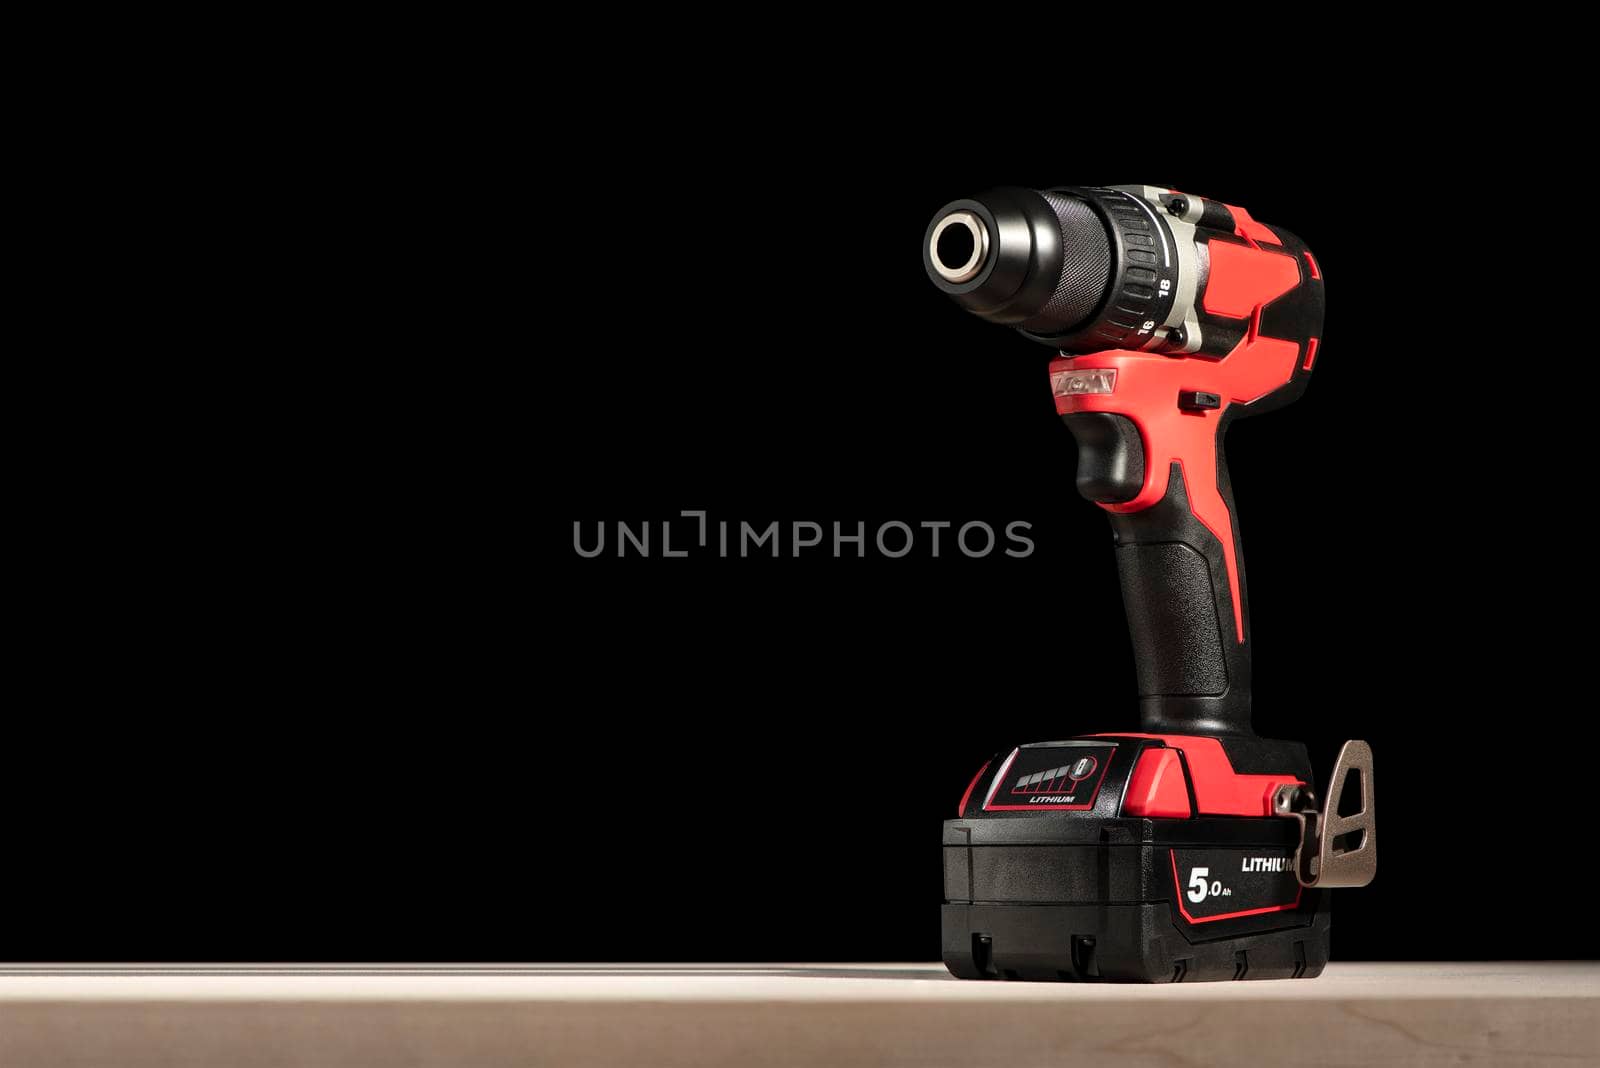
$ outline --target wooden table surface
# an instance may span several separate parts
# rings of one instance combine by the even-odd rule
[[[466,965],[0,966],[0,1066],[37,1065],[576,1065],[811,1065],[1026,1066],[1055,1064],[1132,1065],[1600,1065],[1600,963],[1393,964],[1335,963],[1319,979],[1149,986],[956,981],[938,964],[472,966]]]

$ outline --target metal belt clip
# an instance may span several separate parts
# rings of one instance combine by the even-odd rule
[[[1281,785],[1274,796],[1273,813],[1298,820],[1300,827],[1299,843],[1293,859],[1299,883],[1308,888],[1359,887],[1372,882],[1376,867],[1375,807],[1373,784],[1373,757],[1371,747],[1365,741],[1349,740],[1342,747],[1329,780],[1329,805],[1319,814],[1315,795],[1303,786]],[[1338,810],[1347,777],[1354,772],[1359,775],[1360,809],[1351,815],[1341,815]]]

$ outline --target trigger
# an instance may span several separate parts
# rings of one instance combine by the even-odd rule
[[[1122,503],[1133,500],[1142,489],[1145,471],[1142,441],[1136,424],[1126,416],[1104,412],[1079,412],[1061,416],[1078,443],[1077,490],[1087,499],[1102,503]]]

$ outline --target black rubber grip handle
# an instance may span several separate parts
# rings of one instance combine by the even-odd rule
[[[1221,542],[1191,513],[1182,465],[1171,464],[1167,495],[1153,507],[1137,512],[1111,515],[1120,577],[1137,669],[1143,728],[1153,733],[1249,733],[1251,725],[1248,619],[1243,588],[1239,591],[1245,641],[1234,623],[1233,599]],[[1234,512],[1225,463],[1218,450],[1219,487],[1231,517]],[[1234,531],[1235,567],[1243,587],[1243,559]]]
[[[1235,623],[1233,601],[1222,543],[1192,512],[1182,464],[1170,464],[1167,492],[1161,501],[1141,511],[1111,514],[1120,579],[1138,676],[1142,728],[1152,733],[1247,733],[1251,731],[1249,644],[1243,562],[1236,527],[1232,528],[1244,642]],[[1075,413],[1063,417],[1079,443],[1078,488],[1083,495],[1104,504],[1133,501],[1143,484],[1146,461],[1137,428],[1128,418],[1110,413]],[[1217,455],[1218,487],[1231,518],[1235,514],[1225,461],[1219,446]]]

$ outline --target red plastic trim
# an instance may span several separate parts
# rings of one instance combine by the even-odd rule
[[[1140,755],[1132,774],[1125,794],[1122,815],[1152,818],[1189,818],[1192,814],[1182,764],[1176,748],[1147,749]]]
[[[1192,512],[1222,546],[1234,612],[1237,640],[1244,642],[1241,591],[1231,515],[1217,486],[1217,421],[1230,404],[1250,402],[1286,384],[1295,370],[1301,346],[1292,341],[1260,336],[1243,343],[1220,362],[1170,358],[1162,354],[1115,350],[1053,361],[1051,371],[1079,368],[1115,368],[1118,374],[1114,393],[1057,396],[1057,410],[1062,414],[1084,411],[1114,412],[1130,418],[1139,429],[1146,456],[1144,486],[1131,502],[1100,505],[1114,513],[1138,512],[1157,504],[1167,493],[1171,462],[1180,463]],[[1181,410],[1175,401],[1179,392],[1192,390],[1216,393],[1223,401],[1218,409],[1195,412]]]
[[[1304,257],[1307,261],[1312,279],[1321,279],[1322,277],[1320,270],[1311,252],[1308,250],[1304,252]]]
[[[1236,225],[1235,234],[1253,246],[1262,241],[1281,246],[1283,242],[1269,227],[1253,219],[1245,209],[1232,205],[1226,205],[1233,216]]]
[[[1307,785],[1300,779],[1286,775],[1243,775],[1235,772],[1219,740],[1211,737],[1145,734],[1132,732],[1116,732],[1108,735],[1095,736],[1152,738],[1159,740],[1171,748],[1182,750],[1187,761],[1199,815],[1272,816],[1272,799],[1280,785]]]
[[[1300,270],[1294,258],[1288,254],[1214,240],[1209,246],[1211,260],[1210,273],[1204,292],[1202,304],[1206,312],[1230,318],[1247,318],[1260,307],[1299,285],[1301,281]]]
[[[1308,339],[1306,354],[1303,365],[1303,369],[1307,371],[1312,370],[1318,346],[1318,339],[1314,337]]]
[[[958,818],[963,817],[965,809],[972,793],[978,782],[993,760],[985,762],[969,783],[961,798],[958,808]]]

